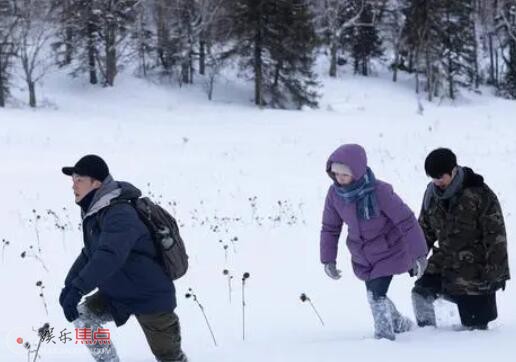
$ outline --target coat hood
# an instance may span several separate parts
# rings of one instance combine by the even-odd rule
[[[353,179],[358,180],[364,176],[366,172],[367,168],[367,156],[365,151],[363,147],[357,144],[345,144],[336,149],[330,156],[327,162],[326,167],[326,171],[330,177],[334,180],[333,174],[331,172],[331,164],[335,162],[343,164],[350,168],[353,174]]]

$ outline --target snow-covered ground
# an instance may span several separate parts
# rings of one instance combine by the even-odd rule
[[[3,241],[0,268],[0,361],[27,361],[27,354],[16,338],[37,342],[34,329],[48,321],[54,329],[54,342],[43,343],[40,352],[42,361],[90,361],[85,347],[75,343],[74,327],[65,320],[57,300],[67,271],[82,246],[78,207],[74,205],[70,179],[60,173],[61,166],[74,164],[83,154],[97,153],[106,159],[115,178],[130,181],[171,209],[184,225],[182,231],[191,259],[191,270],[176,283],[184,347],[192,362],[296,362],[379,361],[480,361],[509,359],[516,350],[516,293],[511,282],[506,292],[498,294],[499,317],[486,332],[458,332],[453,329],[460,322],[455,307],[445,302],[438,303],[440,329],[419,329],[400,336],[395,343],[372,339],[372,322],[363,284],[353,276],[344,242],[338,260],[345,277],[336,282],[326,277],[319,262],[319,235],[322,206],[329,181],[324,171],[327,156],[342,143],[360,142],[368,152],[370,165],[378,177],[393,184],[397,192],[418,213],[427,181],[422,165],[427,152],[438,146],[452,147],[462,164],[473,167],[499,195],[508,229],[511,267],[516,261],[512,244],[516,229],[515,159],[516,155],[516,103],[486,95],[467,94],[458,103],[430,104],[424,102],[422,115],[409,81],[394,84],[386,77],[368,78],[346,76],[338,80],[325,79],[320,109],[303,111],[259,110],[251,104],[252,88],[247,84],[225,79],[217,89],[214,102],[208,102],[201,88],[175,89],[126,76],[119,77],[116,89],[91,88],[61,74],[53,74],[38,93],[45,106],[35,111],[20,106],[0,110],[0,178],[3,191],[0,204],[0,237]],[[132,318],[122,329],[107,324],[122,361],[154,361],[138,323]],[[403,274],[395,278],[389,293],[401,311],[411,316],[410,290],[414,280]],[[218,342],[215,348],[198,306],[183,295],[192,287],[205,309]],[[252,274],[246,285],[246,340],[242,342],[241,276],[245,272]],[[302,292],[310,297],[326,323],[322,326],[309,306],[298,299]],[[233,275],[231,304],[224,268]],[[63,344],[59,339],[60,331],[66,328],[73,340]],[[36,282],[42,281],[48,316]],[[40,241],[41,262],[33,257]]]

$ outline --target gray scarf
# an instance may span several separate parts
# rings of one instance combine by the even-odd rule
[[[434,197],[439,200],[449,200],[453,198],[462,188],[464,179],[464,171],[462,167],[458,166],[456,168],[456,173],[450,184],[446,189],[442,190],[437,186],[432,183],[429,184],[425,193],[423,206],[426,211],[430,205],[431,201]]]
[[[110,205],[111,200],[121,195],[121,190],[118,184],[110,174],[103,182],[101,187],[99,188],[94,197],[87,212],[82,212],[81,215],[83,220],[87,217],[96,213],[102,209]]]

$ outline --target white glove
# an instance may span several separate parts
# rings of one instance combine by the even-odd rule
[[[337,280],[341,278],[341,270],[340,270],[336,268],[336,264],[335,262],[332,262],[324,264],[324,270],[327,275],[331,278],[335,280]]]
[[[428,264],[428,260],[424,257],[420,257],[415,261],[414,265],[410,271],[409,269],[409,272],[410,276],[414,277],[414,276],[418,279],[420,279],[423,275],[426,269]]]

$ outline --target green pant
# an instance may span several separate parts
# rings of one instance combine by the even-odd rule
[[[147,314],[135,315],[138,321],[143,330],[150,348],[152,352],[158,361],[169,362],[186,362],[187,360],[181,349],[181,341],[180,326],[178,316],[173,312],[167,312],[163,313]],[[105,322],[114,320],[109,313],[106,302],[99,293],[95,293],[87,298],[78,308],[80,315],[79,319],[74,322],[78,328],[102,328],[101,324]],[[106,351],[102,351],[103,346],[98,346],[93,349],[93,346],[87,345],[96,361],[119,361],[113,345],[106,345]],[[108,354],[110,357],[106,358]]]

